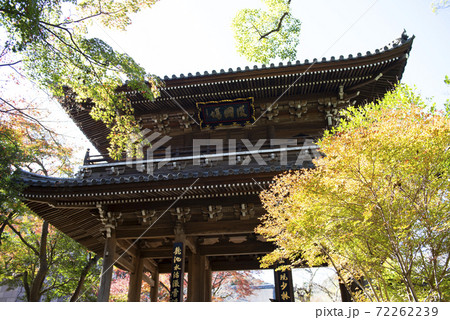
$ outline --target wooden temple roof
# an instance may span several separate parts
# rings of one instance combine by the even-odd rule
[[[331,104],[361,104],[381,97],[401,79],[414,38],[403,37],[382,49],[352,56],[283,64],[215,72],[166,78],[161,97],[152,102],[124,86],[118,90],[125,90],[132,101],[137,117],[142,119],[144,128],[173,136],[172,149],[169,160],[164,152],[145,162],[146,168],[140,168],[137,160],[113,162],[106,158],[99,162],[87,161],[75,178],[45,177],[22,171],[22,180],[27,186],[23,193],[24,200],[31,210],[68,235],[94,252],[102,255],[104,244],[104,218],[99,211],[115,213],[118,266],[132,271],[131,260],[138,250],[147,260],[145,268],[149,271],[157,265],[161,273],[170,269],[171,245],[177,223],[182,223],[185,234],[192,243],[190,250],[209,256],[213,270],[225,270],[259,268],[257,257],[273,250],[273,245],[254,233],[254,229],[265,212],[259,200],[259,193],[269,186],[274,176],[287,170],[311,167],[313,158],[318,156],[317,149],[311,142],[322,133],[332,112],[321,110]],[[255,107],[255,117],[261,120],[254,126],[234,128],[206,129],[198,127],[189,117],[197,117],[197,102],[230,100],[252,96]],[[193,147],[189,140],[201,138],[237,139],[241,134],[254,147],[261,138],[289,138],[298,144],[290,146],[259,145],[254,151],[238,147],[224,149],[221,157],[209,157],[209,150],[204,151],[195,164],[194,154],[184,151]],[[101,153],[106,153],[108,131],[102,123],[94,121],[89,114],[89,106],[76,103],[73,96],[66,96],[61,103],[73,120]],[[149,172],[148,165],[158,165],[158,170]],[[251,165],[243,165],[247,158],[252,160]],[[278,108],[275,113],[268,106]]]
[[[117,90],[126,91],[135,111],[136,118],[151,118],[155,120],[163,114],[177,114],[182,117],[187,113],[194,118],[197,118],[196,103],[215,100],[232,99],[251,96],[260,103],[273,101],[275,97],[293,98],[298,97],[335,95],[342,87],[347,97],[353,97],[353,101],[358,105],[372,101],[383,96],[385,92],[401,79],[412,45],[414,37],[403,36],[383,48],[354,55],[318,59],[290,62],[276,66],[274,64],[258,66],[208,72],[168,77],[164,77],[165,86],[161,88],[161,96],[154,101],[147,100],[139,92],[131,90],[125,85]],[[93,120],[89,114],[90,109],[89,105],[81,105],[75,102],[75,97],[71,94],[61,99],[61,103],[76,124],[101,154],[107,154],[108,141],[107,140],[108,130],[101,122]]]

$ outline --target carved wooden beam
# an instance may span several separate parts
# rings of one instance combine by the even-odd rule
[[[273,251],[275,247],[272,243],[256,241],[246,241],[238,244],[227,241],[223,241],[218,243],[214,245],[197,245],[197,253],[201,255],[210,256],[242,255],[255,254],[265,254]],[[172,255],[172,248],[168,247],[160,247],[162,248],[147,249],[141,250],[142,257],[149,258],[159,259],[164,258],[170,258]]]
[[[184,232],[186,236],[198,236],[232,234],[252,233],[254,229],[259,223],[259,219],[250,219],[248,220],[237,220],[210,222],[200,221],[202,222],[187,222],[184,226]],[[148,228],[141,226],[118,226],[116,229],[116,239],[134,239],[138,238],[143,239],[173,238],[174,236],[174,231],[173,226]]]

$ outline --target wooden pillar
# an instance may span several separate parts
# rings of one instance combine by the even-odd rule
[[[204,301],[207,302],[211,302],[212,300],[212,271],[209,265],[209,262],[207,258],[206,257],[207,260],[205,272],[205,280],[204,284],[205,290],[205,297]]]
[[[189,258],[188,273],[188,301],[193,302],[206,302],[211,301],[211,286],[212,276],[207,257],[202,255],[191,253]]]
[[[133,265],[134,269],[132,273],[131,271],[130,277],[128,295],[128,301],[131,302],[139,302],[140,300],[141,291],[143,274],[144,263],[144,259],[141,258],[139,252],[138,252],[137,256],[133,258]]]
[[[113,269],[113,265],[115,261],[115,255],[116,243],[115,230],[111,229],[108,233],[106,238],[103,259],[103,263],[99,290],[97,300],[99,302],[108,302],[109,300],[110,291]]]
[[[156,302],[158,301],[159,285],[159,272],[157,268],[156,268],[154,272],[151,273],[152,277],[152,278],[154,281],[154,285],[151,289],[150,297],[151,301],[152,302]]]

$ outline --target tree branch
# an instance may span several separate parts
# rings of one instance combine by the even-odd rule
[[[163,288],[170,294],[170,289],[161,281],[160,280],[160,284],[162,287]]]
[[[52,285],[45,289],[40,292],[40,294],[41,296],[47,292],[54,289],[62,287],[71,281],[69,280],[71,279],[64,281],[58,284],[55,284],[58,282],[56,282],[57,280],[54,281]]]
[[[70,302],[76,302],[78,299],[82,288],[86,278],[91,268],[96,264],[99,259],[99,255],[95,255],[94,257],[90,259],[83,269],[80,275],[77,286],[71,298],[70,297]]]
[[[258,40],[261,40],[268,37],[271,34],[280,31],[282,24],[283,21],[286,16],[289,15],[289,10],[288,12],[284,12],[280,19],[279,18],[278,24],[276,28],[269,31],[264,34],[261,35],[261,34],[258,29],[255,28],[260,36],[260,39]],[[290,4],[291,0],[289,0],[287,3],[288,7]]]
[[[15,211],[11,211],[6,218],[6,220],[2,222],[1,226],[0,227],[0,246],[2,243],[2,235],[7,224],[12,218],[15,213]]]
[[[29,243],[22,237],[21,233],[14,228],[8,221],[7,221],[4,222],[10,227],[13,232],[17,234],[22,242],[36,254],[36,256],[39,256],[39,254],[38,250]]]
[[[18,60],[18,61],[10,63],[2,64],[0,64],[0,67],[9,66],[11,66],[22,62],[22,60]]]
[[[52,134],[55,134],[55,132],[49,129],[44,125],[37,119],[33,117],[22,111],[20,110],[22,109],[17,108],[9,102],[0,97],[1,102],[2,101],[25,117],[31,120],[39,125],[48,132]]]
[[[271,34],[280,31],[282,24],[283,21],[286,16],[289,15],[289,12],[285,12],[281,17],[276,28],[269,31],[261,35],[259,40],[261,40],[268,37]],[[261,33],[258,31],[257,29],[258,33]]]

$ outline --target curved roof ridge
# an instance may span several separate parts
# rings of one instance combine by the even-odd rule
[[[330,62],[338,60],[340,61],[367,57],[376,54],[381,54],[393,50],[400,46],[410,43],[414,40],[415,36],[413,34],[410,38],[406,33],[405,29],[401,36],[383,47],[374,50],[374,53],[367,51],[364,55],[360,52],[353,54],[348,54],[346,59],[344,55],[340,55],[337,60],[334,55],[327,59],[326,57],[309,59],[305,59],[302,64],[301,60],[283,62],[279,62],[277,66],[273,62],[268,66],[265,64],[253,65],[253,67],[247,66],[243,67],[229,68],[226,72],[224,68],[219,71],[214,70],[210,71],[205,71],[202,73],[198,71],[194,74],[190,72],[186,75],[182,73],[177,77],[174,73],[170,78],[167,74],[161,79],[166,80],[175,80],[200,77],[221,74],[231,74],[246,71],[255,70],[274,69],[286,67],[312,64]]]
[[[19,168],[18,170],[22,179],[22,181],[29,181],[33,180],[44,181],[74,181],[78,179],[74,177],[63,177],[47,176],[32,172],[24,170]]]

